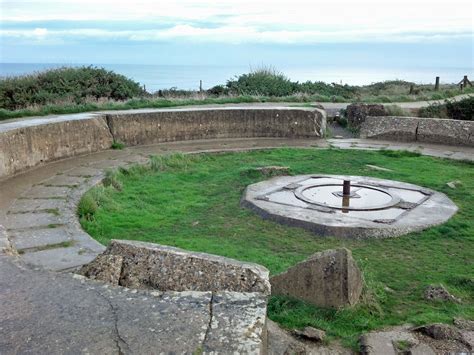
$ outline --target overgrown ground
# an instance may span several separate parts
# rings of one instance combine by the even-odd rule
[[[281,272],[315,252],[343,246],[351,249],[365,276],[366,286],[362,303],[352,308],[338,310],[318,308],[289,298],[272,297],[269,303],[269,317],[288,328],[310,325],[326,330],[330,338],[341,338],[344,344],[355,347],[358,336],[365,331],[392,325],[409,323],[418,324],[429,322],[451,322],[453,317],[474,318],[474,167],[472,163],[451,161],[419,156],[413,153],[386,151],[376,152],[287,148],[275,150],[208,155],[153,157],[149,167],[137,167],[108,174],[104,187],[96,187],[84,196],[79,206],[82,227],[101,243],[106,244],[112,239],[128,239],[152,242],[221,255],[264,265],[274,274]],[[252,212],[238,206],[245,186],[265,178],[250,172],[249,168],[266,165],[289,165],[293,174],[316,173],[366,175],[403,181],[424,186],[446,193],[459,207],[459,212],[445,224],[426,231],[392,239],[356,241],[317,237],[301,229],[283,226],[260,218]],[[425,301],[422,296],[425,286],[441,282],[454,294],[463,299],[461,304]],[[369,170],[366,163],[392,169],[388,172]],[[446,182],[458,180],[462,183],[455,189],[447,187]]]
[[[464,93],[474,93],[474,88],[470,87],[462,91],[454,84],[442,84],[436,92],[433,85],[421,84],[400,80],[392,80],[361,86],[343,85],[318,81],[294,82],[280,72],[270,67],[263,67],[230,79],[226,83],[203,91],[171,89],[161,90],[154,93],[149,93],[142,89],[138,83],[119,74],[99,68],[91,67],[69,68],[65,67],[17,77],[0,78],[0,120],[23,117],[108,110],[120,110],[146,108],[162,108],[189,105],[262,102],[293,102],[297,103],[322,102],[352,102],[381,103],[435,100],[442,100]],[[438,111],[431,109],[430,114]]]

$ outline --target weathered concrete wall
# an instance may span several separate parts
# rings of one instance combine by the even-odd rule
[[[387,112],[384,105],[378,104],[368,104],[356,103],[347,106],[346,110],[346,114],[348,122],[348,125],[350,128],[358,130],[363,122],[364,122],[367,116],[386,116]]]
[[[394,140],[409,142],[415,141],[451,145],[455,145],[474,146],[474,122],[458,120],[429,118],[403,117],[380,116],[378,117],[367,117],[365,121],[361,126],[360,134],[362,138],[368,138]]]
[[[100,117],[93,117],[88,119],[76,120],[67,120],[46,124],[23,126],[0,132],[0,177],[8,176],[43,163],[82,154],[90,153],[110,148],[113,140],[108,127],[104,118]]]
[[[353,305],[359,301],[363,286],[362,275],[353,258],[350,250],[343,248],[341,249],[329,250],[315,254],[306,260],[290,268],[285,272],[275,276],[270,279],[272,290],[272,295],[283,295],[295,297],[316,305],[326,307],[339,307]]]
[[[236,260],[208,254],[191,252],[176,248],[151,243],[113,240],[104,253],[100,255],[92,262],[82,268],[81,273],[88,277],[114,284],[136,289],[156,289],[162,291],[224,291],[247,292],[258,292],[266,295],[270,295],[269,273],[267,269],[257,264],[240,262]]]
[[[151,112],[107,114],[108,123],[115,140],[119,141],[128,145],[142,145],[173,141],[203,139],[222,138],[282,137],[299,138],[310,137],[319,138],[323,137],[326,127],[326,119],[324,111],[317,109],[300,109],[296,108],[274,109],[254,109],[237,108],[233,109],[207,109],[156,111]]]
[[[14,174],[43,163],[73,156],[109,149],[114,139],[128,145],[136,145],[185,140],[219,138],[286,137],[302,138],[307,137],[322,138],[326,129],[326,119],[324,110],[315,109],[295,108],[268,109],[262,108],[220,108],[214,109],[158,110],[122,111],[110,114],[79,114],[27,120],[0,124],[0,178]]]

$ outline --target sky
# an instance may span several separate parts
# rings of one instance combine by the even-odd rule
[[[0,0],[0,63],[116,63],[192,65],[319,65],[399,65],[473,68],[473,0],[411,0],[343,1],[339,0],[287,1],[229,0],[225,1],[139,0]]]

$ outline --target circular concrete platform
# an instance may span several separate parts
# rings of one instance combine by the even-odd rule
[[[351,238],[374,238],[393,237],[421,230],[446,222],[457,210],[457,206],[445,195],[430,189],[402,182],[357,176],[311,175],[278,177],[248,186],[242,200],[242,205],[255,211],[263,217],[288,225],[304,228],[322,236],[331,236]],[[344,190],[344,181],[348,190]]]

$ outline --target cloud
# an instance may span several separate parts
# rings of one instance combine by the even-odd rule
[[[471,32],[462,29],[442,30],[435,28],[419,28],[406,30],[396,29],[383,29],[339,30],[328,31],[312,30],[277,30],[269,31],[247,26],[227,26],[212,28],[204,28],[187,25],[177,25],[165,29],[149,30],[110,30],[94,28],[71,29],[65,30],[49,30],[45,28],[4,30],[0,30],[0,36],[26,39],[73,40],[89,39],[102,40],[122,40],[136,42],[158,42],[179,40],[197,42],[230,43],[234,44],[247,43],[298,44],[334,43],[369,42],[388,42],[411,43],[419,41],[439,41],[471,37]]]
[[[472,37],[472,3],[468,0],[437,1],[433,0],[376,0],[346,1],[342,0],[320,1],[315,0],[269,1],[230,0],[217,2],[209,0],[196,1],[186,0],[138,0],[132,1],[114,0],[0,0],[1,7],[0,16],[2,23],[0,34],[1,38],[12,38],[33,39],[38,41],[97,40],[116,40],[136,42],[185,41],[219,43],[287,43],[292,44],[374,42],[407,42],[446,41],[454,39]],[[52,28],[47,27],[48,21],[60,21],[63,27],[57,25]],[[29,23],[35,23],[35,28],[30,27]]]
[[[32,35],[36,37],[43,37],[47,35],[48,31],[46,28],[36,28],[32,31]]]

